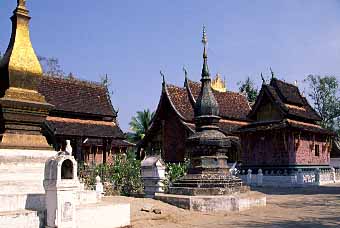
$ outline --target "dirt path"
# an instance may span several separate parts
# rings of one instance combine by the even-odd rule
[[[131,203],[131,217],[133,228],[147,228],[151,227],[168,228],[194,228],[198,227],[203,228],[248,227],[336,227],[340,227],[340,185],[329,185],[330,186],[307,188],[261,188],[255,189],[267,194],[267,206],[262,208],[257,208],[238,213],[204,213],[192,212],[185,210],[151,199],[143,199],[124,197],[114,197],[114,202],[127,202]],[[162,210],[162,215],[141,211],[141,208],[147,205],[151,205]]]

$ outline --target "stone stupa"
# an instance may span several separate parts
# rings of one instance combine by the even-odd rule
[[[169,188],[169,194],[156,193],[156,198],[182,208],[200,211],[229,211],[242,210],[254,206],[262,206],[266,204],[266,199],[265,195],[255,192],[251,192],[248,186],[244,185],[241,179],[235,176],[230,173],[226,155],[231,145],[231,141],[219,128],[219,106],[212,91],[211,84],[211,80],[207,60],[207,40],[205,28],[203,28],[203,37],[202,42],[204,46],[203,57],[203,67],[201,77],[201,90],[195,104],[194,112],[196,132],[187,139],[186,147],[187,153],[190,158],[190,163],[188,172],[184,177],[172,184]]]

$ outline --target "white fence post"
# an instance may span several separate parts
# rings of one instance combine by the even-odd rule
[[[263,174],[262,169],[260,169],[258,170],[257,179],[257,186],[262,186],[263,184]]]
[[[335,169],[333,166],[331,169],[331,181],[333,181],[333,183],[336,183],[336,180]]]
[[[298,186],[302,186],[304,183],[304,178],[303,174],[302,169],[298,169],[297,178],[297,184]]]
[[[315,183],[316,185],[320,185],[321,183],[320,173],[320,169],[318,168],[316,168],[315,171]]]
[[[251,185],[252,177],[252,170],[250,169],[248,169],[247,176],[247,184],[250,185]]]

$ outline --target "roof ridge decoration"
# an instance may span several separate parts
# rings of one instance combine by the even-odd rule
[[[193,107],[195,106],[196,100],[193,94],[192,93],[190,86],[190,81],[187,76],[187,71],[183,66],[183,70],[185,74],[185,77],[184,86],[186,89],[187,90],[190,102]]]

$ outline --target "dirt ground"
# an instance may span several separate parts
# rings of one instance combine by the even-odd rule
[[[253,189],[267,194],[267,206],[265,207],[251,209],[243,212],[236,213],[206,213],[192,212],[172,206],[162,202],[150,199],[146,199],[126,197],[113,197],[115,202],[127,202],[131,204],[131,220],[133,228],[147,228],[151,227],[168,228],[192,228],[196,227],[205,228],[246,227],[340,227],[340,184],[319,187],[301,188],[259,188]],[[142,212],[140,208],[151,206],[162,210],[162,214],[158,215],[151,212]]]

